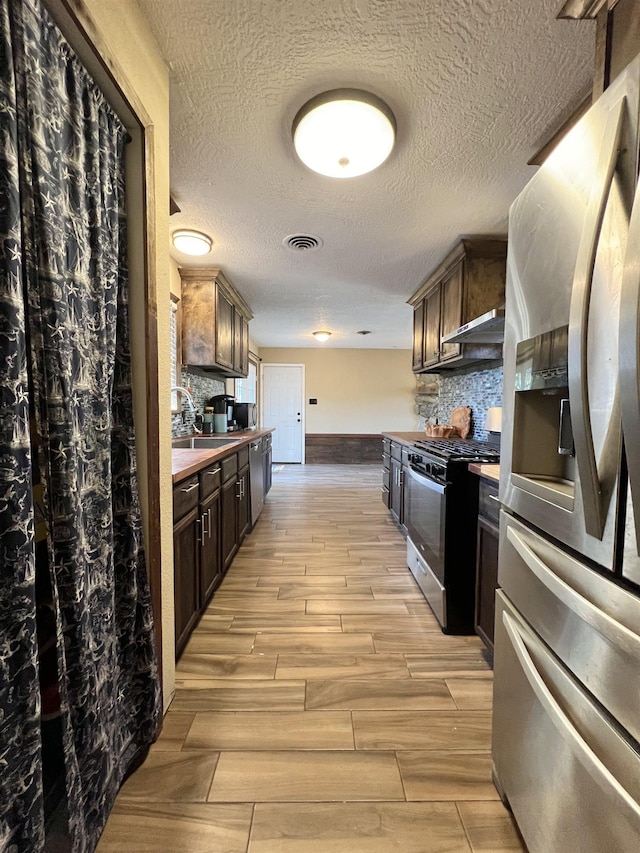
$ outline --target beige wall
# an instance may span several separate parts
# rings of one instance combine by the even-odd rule
[[[412,372],[412,353],[408,350],[385,350],[286,348],[262,348],[259,352],[263,363],[305,364],[305,429],[306,433],[327,433],[372,434],[387,430],[409,431],[416,429],[417,417],[413,411],[415,399],[415,378]],[[318,405],[308,405],[309,398],[317,398]]]
[[[178,263],[173,258],[169,258],[170,268],[170,290],[171,294],[179,298],[181,297],[181,281]]]
[[[99,53],[126,98],[137,114],[145,116],[146,163],[150,230],[146,237],[147,262],[153,273],[150,284],[151,298],[158,304],[158,382],[149,392],[160,400],[159,435],[160,483],[169,485],[171,481],[169,307],[170,301],[170,273],[168,247],[169,213],[169,85],[168,72],[146,22],[137,4],[128,0],[82,0],[74,3],[74,10],[94,52]],[[130,269],[132,341],[139,471],[144,473],[147,464],[146,421],[145,323],[147,307],[144,302],[142,207],[142,199],[132,194],[129,215],[130,242],[134,255]],[[175,688],[172,513],[171,488],[160,488],[161,573],[163,645],[163,685],[165,708],[172,698]],[[80,44],[77,48],[92,73],[109,94],[100,65]],[[61,26],[65,6],[56,0],[48,0]],[[142,158],[138,156],[138,164],[131,167],[128,177],[133,173],[141,187]],[[147,485],[141,476],[141,501],[145,512],[147,503]],[[130,145],[143,149],[139,134]]]

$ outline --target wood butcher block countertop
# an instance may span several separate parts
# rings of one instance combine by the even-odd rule
[[[500,477],[500,464],[476,463],[469,463],[469,471],[482,477],[498,482]]]
[[[224,434],[217,434],[202,436],[206,438],[229,438],[238,439],[232,444],[227,444],[218,448],[194,449],[173,448],[172,453],[172,480],[174,484],[196,473],[213,462],[220,460],[257,439],[274,432],[274,428],[263,428],[259,429],[247,430]],[[179,436],[182,438],[191,436]]]

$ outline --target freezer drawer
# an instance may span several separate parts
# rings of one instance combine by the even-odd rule
[[[636,740],[640,741],[640,599],[620,587],[552,544],[526,525],[503,511],[501,517],[498,583],[524,618],[565,664],[568,668]]]
[[[498,591],[494,671],[493,753],[496,782],[512,810],[530,853],[636,853],[640,836],[640,757],[615,726],[521,619],[502,591]]]

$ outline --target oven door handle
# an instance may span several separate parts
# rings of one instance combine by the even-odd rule
[[[426,476],[419,473],[410,466],[410,476],[420,484],[433,491],[437,492],[443,496],[446,492],[446,486],[439,483]]]

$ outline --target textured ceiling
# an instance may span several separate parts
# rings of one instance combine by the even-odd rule
[[[215,244],[204,265],[220,266],[254,311],[250,334],[259,346],[318,346],[309,333],[322,327],[334,331],[327,347],[410,348],[412,312],[406,301],[461,235],[506,233],[508,206],[535,171],[525,163],[587,94],[591,86],[595,31],[593,23],[555,20],[562,0],[243,0],[138,0],[171,71],[171,189],[182,212],[171,217],[171,228],[194,227],[210,234]],[[394,111],[398,127],[396,147],[385,164],[371,174],[343,181],[321,177],[298,162],[291,141],[291,123],[298,109],[313,95],[337,87],[364,88],[382,97]],[[281,243],[286,236],[300,232],[316,235],[324,241],[321,250],[294,254]],[[200,266],[203,261],[173,253],[181,266]],[[363,328],[374,332],[365,337],[354,334]]]

